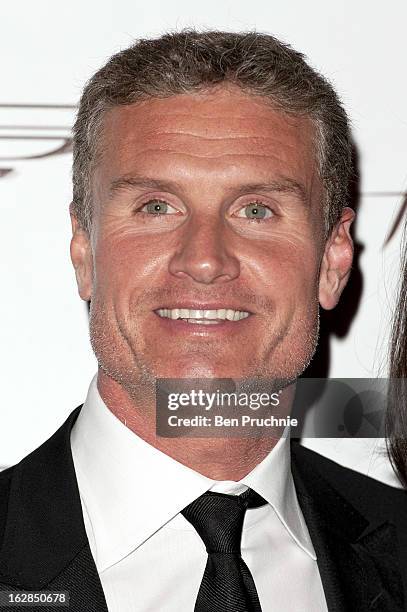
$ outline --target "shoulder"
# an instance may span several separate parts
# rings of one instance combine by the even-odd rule
[[[10,490],[14,467],[10,467],[1,472],[0,473],[0,545],[3,540],[4,533],[7,514],[10,494]]]
[[[77,489],[75,475],[70,447],[70,432],[82,406],[78,406],[68,417],[58,430],[47,440],[13,466],[7,468],[0,472],[0,551],[5,535],[5,531],[9,521],[13,523],[17,520],[25,520],[29,513],[29,509],[34,509],[40,513],[48,502],[51,490],[54,495],[60,491],[62,496],[66,490],[65,499],[70,499]]]
[[[403,489],[390,486],[370,477],[343,466],[301,445],[297,441],[293,441],[291,447],[292,451],[293,467],[307,484],[308,488],[313,487],[316,493],[326,483],[340,495],[346,499],[366,515],[374,513],[378,517],[404,517],[407,521],[407,492]]]

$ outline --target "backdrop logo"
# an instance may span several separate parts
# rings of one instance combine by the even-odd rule
[[[72,146],[71,128],[73,121],[73,117],[76,106],[67,104],[0,104],[0,178],[6,176],[15,169],[19,162],[46,158],[72,152]]]

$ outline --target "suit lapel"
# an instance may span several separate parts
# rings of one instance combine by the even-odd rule
[[[369,520],[364,516],[351,504],[312,466],[303,461],[297,449],[298,445],[292,444],[292,469],[299,502],[315,549],[319,569],[329,612],[371,612],[375,611],[388,612],[404,611],[403,600],[403,590],[399,568],[400,564],[395,544],[397,539],[395,527],[388,522]]]
[[[108,612],[102,588],[92,556],[86,534],[70,445],[70,433],[81,407],[73,412],[58,431],[40,447],[14,467],[9,496],[8,515],[0,557],[0,584],[14,589],[37,590],[60,589],[70,591],[70,612],[88,611]]]

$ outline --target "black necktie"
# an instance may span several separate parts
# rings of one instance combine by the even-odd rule
[[[244,516],[247,508],[259,507],[267,502],[253,490],[249,489],[239,496],[219,493],[208,491],[190,504],[181,513],[194,527],[204,542],[208,555],[207,562],[195,605],[194,612],[261,612],[261,607],[253,578],[247,566],[241,557],[241,550],[240,546]]]

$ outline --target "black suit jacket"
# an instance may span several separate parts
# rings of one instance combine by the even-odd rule
[[[405,610],[401,567],[407,567],[406,542],[407,521],[406,494],[342,467],[293,442],[292,447],[292,470],[298,497],[318,559],[318,564],[329,612],[394,612]],[[102,588],[86,535],[70,445],[70,433],[81,407],[75,410],[53,436],[19,463],[0,474],[0,590],[70,591],[70,612],[106,612],[107,608]],[[34,609],[45,611],[65,609],[48,606]]]

